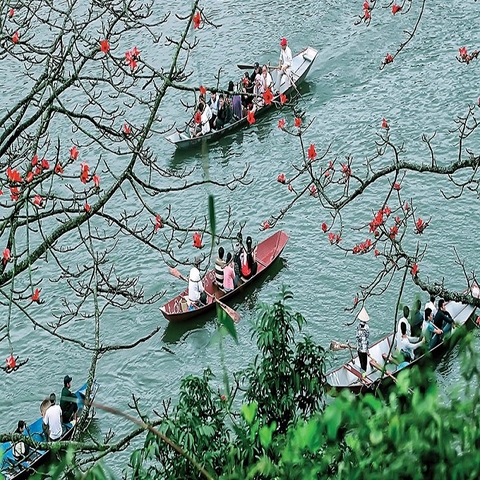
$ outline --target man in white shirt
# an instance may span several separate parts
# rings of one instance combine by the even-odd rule
[[[282,79],[286,74],[286,87],[290,86],[290,70],[292,63],[292,54],[291,50],[288,46],[288,42],[286,38],[282,38],[280,42],[281,49],[278,69],[277,74],[277,78],[275,88],[275,92],[279,92]]]
[[[430,301],[426,303],[425,307],[425,311],[428,307],[429,308],[433,311],[432,312],[433,317],[434,317],[437,311],[437,309],[435,305],[435,296],[433,295],[430,296]]]
[[[201,261],[196,256],[194,266],[191,268],[189,276],[188,297],[189,301],[193,304],[206,303],[206,295],[204,292],[204,288],[203,283],[200,277],[200,273],[198,268]]]
[[[59,405],[56,404],[56,397],[53,392],[50,396],[50,407],[47,409],[43,418],[43,422],[46,427],[48,427],[48,441],[57,441],[61,438],[63,430],[62,429],[62,411]]]

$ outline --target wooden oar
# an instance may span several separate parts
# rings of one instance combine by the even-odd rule
[[[239,322],[240,318],[240,314],[230,307],[222,302],[217,298],[213,295],[206,291],[204,292],[215,302],[231,317],[234,322]],[[169,269],[169,273],[177,278],[181,279],[188,283],[188,279],[179,272],[178,269],[170,267]]]

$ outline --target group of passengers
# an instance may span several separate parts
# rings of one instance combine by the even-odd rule
[[[255,112],[264,105],[264,101],[263,94],[269,89],[273,90],[274,86],[272,77],[268,70],[267,65],[260,66],[256,61],[252,75],[246,71],[237,88],[237,93],[234,94],[235,90],[235,86],[233,81],[229,82],[227,94],[211,92],[208,102],[203,94],[200,95],[195,116],[190,125],[190,133],[191,137],[198,137],[223,128],[227,124],[233,121],[237,121],[247,116],[248,112],[251,110]]]
[[[256,248],[252,246],[252,239],[249,235],[246,239],[246,246],[243,245],[243,237],[240,231],[237,235],[237,241],[234,247],[234,254],[228,252],[225,258],[225,252],[223,247],[219,247],[218,256],[215,260],[215,282],[218,288],[226,292],[230,292],[239,286],[241,282],[247,280],[257,273]]]
[[[237,241],[234,247],[234,254],[228,252],[225,258],[225,251],[223,247],[219,247],[218,256],[215,260],[215,283],[218,288],[225,292],[229,292],[233,290],[243,282],[255,275],[257,271],[256,248],[252,246],[252,239],[249,235],[246,240],[246,246],[243,245],[243,237],[241,231],[237,235]],[[189,308],[194,309],[207,303],[207,294],[200,275],[200,260],[197,256],[194,261],[194,265],[190,271],[189,277],[188,298]]]
[[[431,296],[429,301],[425,306],[424,315],[421,314],[421,303],[418,299],[415,306],[415,313],[410,324],[408,319],[410,312],[409,307],[405,306],[403,310],[404,315],[399,321],[396,334],[396,350],[403,354],[405,361],[412,361],[415,357],[415,350],[425,343],[429,349],[432,349],[440,343],[451,331],[454,324],[454,320],[446,308],[446,303],[444,299],[438,300],[438,310],[435,305],[435,296]],[[411,325],[418,330],[421,324],[421,332],[419,336],[412,336]]]

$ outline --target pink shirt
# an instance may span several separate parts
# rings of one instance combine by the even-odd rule
[[[224,275],[223,286],[225,289],[232,290],[234,289],[234,281],[235,275],[234,270],[231,265],[230,263],[229,265],[225,266],[224,271]]]

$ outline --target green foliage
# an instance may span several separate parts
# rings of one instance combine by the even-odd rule
[[[258,324],[254,329],[260,354],[256,357],[252,365],[244,373],[248,387],[245,395],[246,401],[257,401],[259,414],[265,424],[277,423],[280,432],[285,432],[289,425],[297,420],[298,415],[307,416],[323,408],[325,364],[325,350],[307,338],[297,342],[295,338],[295,325],[300,331],[305,321],[304,317],[298,313],[293,314],[285,303],[291,296],[291,292],[283,288],[281,299],[272,306],[263,305]]]

